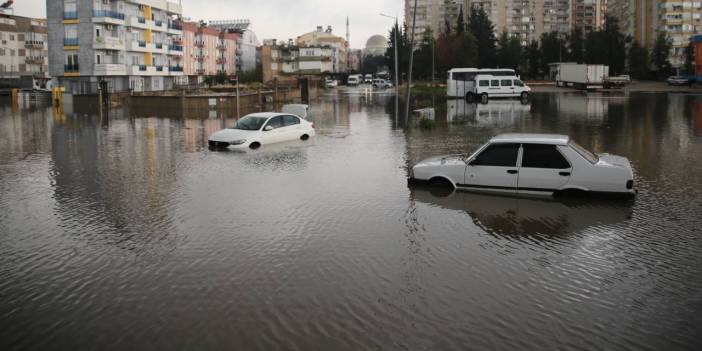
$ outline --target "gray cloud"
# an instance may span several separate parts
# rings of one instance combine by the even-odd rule
[[[387,35],[393,20],[378,16],[381,12],[402,17],[403,0],[331,0],[327,1],[315,0],[183,0],[184,16],[197,20],[204,19],[210,20],[247,18],[252,21],[252,27],[257,33],[260,39],[273,38],[286,40],[312,30],[318,25],[332,25],[336,34],[344,37],[346,17],[349,17],[351,25],[351,47],[362,48],[369,37],[375,34]],[[23,16],[46,17],[46,1],[61,1],[59,0],[15,0],[15,14]]]

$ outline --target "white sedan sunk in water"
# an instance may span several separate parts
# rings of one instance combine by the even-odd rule
[[[257,113],[248,115],[242,118],[232,127],[217,132],[209,137],[209,146],[212,148],[236,148],[241,149],[246,148],[257,149],[263,145],[272,144],[280,142],[296,140],[307,140],[316,135],[313,123],[290,113],[280,113],[269,112],[265,113]]]
[[[589,194],[609,195],[631,197],[635,196],[633,172],[630,162],[626,158],[607,154],[596,155],[573,142],[568,136],[539,134],[505,134],[494,137],[471,156],[459,155],[435,157],[421,162],[412,167],[409,183],[451,186],[458,189],[534,195],[568,195],[575,196]]]

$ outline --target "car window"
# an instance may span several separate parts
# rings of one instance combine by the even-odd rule
[[[522,81],[518,80],[514,80],[514,85],[519,87],[523,87],[524,85]]]
[[[523,144],[522,168],[529,168],[554,169],[568,169],[572,167],[565,158],[557,149],[556,145],[528,144]]]
[[[499,87],[500,83],[500,81],[498,80],[491,80],[491,87]]]
[[[489,146],[476,157],[472,164],[478,166],[488,166],[511,167],[515,167],[517,162],[519,148],[520,144],[499,143],[501,144],[493,144]]]
[[[290,115],[285,115],[284,117],[283,115],[284,125],[285,126],[291,126],[298,125],[300,124],[300,120],[298,117]]]
[[[274,129],[280,128],[284,126],[283,117],[284,116],[278,116],[272,118],[268,121],[267,126],[271,126]]]
[[[479,80],[479,86],[482,87],[488,87],[489,85],[489,81],[485,80],[481,80],[480,82]]]
[[[599,157],[593,153],[578,144],[573,141],[570,141],[569,144],[573,150],[574,150],[584,158],[590,162],[590,163],[595,164],[599,161]]]
[[[509,87],[512,86],[512,80],[501,80],[501,86]]]

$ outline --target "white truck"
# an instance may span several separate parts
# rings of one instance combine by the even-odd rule
[[[555,69],[555,77],[556,85],[562,87],[571,87],[588,90],[595,89],[603,89],[609,77],[609,66],[603,65],[578,64],[572,63],[560,63],[553,65],[552,69]]]

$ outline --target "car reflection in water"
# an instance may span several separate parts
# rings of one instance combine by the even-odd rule
[[[487,103],[472,103],[462,99],[451,99],[447,101],[447,121],[459,123],[464,122],[468,122],[477,126],[490,127],[509,126],[521,119],[530,116],[531,105],[528,100],[516,100],[512,99],[506,100],[491,100]]]
[[[463,211],[469,214],[475,224],[488,233],[497,237],[517,240],[525,238],[544,240],[563,237],[597,226],[615,226],[631,219],[633,201],[619,201],[592,199],[549,199],[514,197],[437,189],[424,186],[412,186],[410,196],[414,201],[445,209]]]

